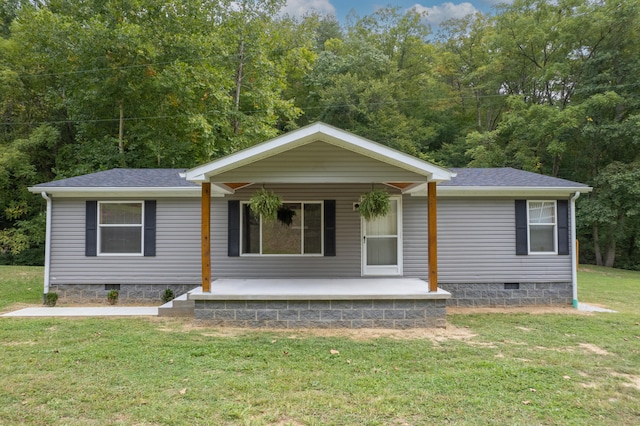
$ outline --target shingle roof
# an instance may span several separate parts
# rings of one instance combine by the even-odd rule
[[[179,175],[186,169],[124,169],[119,168],[35,185],[34,188],[159,188],[197,187],[200,185],[188,181]],[[454,187],[472,187],[559,188],[588,187],[587,185],[562,179],[510,168],[453,168],[449,170],[458,174],[450,181],[442,183],[439,186]]]
[[[508,168],[451,168],[450,170],[458,174],[450,181],[440,184],[440,186],[453,187],[513,187],[530,188],[534,187],[541,188],[559,188],[588,187],[587,185],[567,180],[507,167]]]
[[[34,186],[34,188],[53,188],[70,187],[85,188],[114,187],[131,188],[140,187],[149,188],[198,187],[199,185],[188,181],[179,175],[187,169],[125,169],[117,168],[109,170],[45,183]]]

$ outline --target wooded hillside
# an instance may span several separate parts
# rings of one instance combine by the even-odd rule
[[[594,185],[593,193],[578,200],[578,219],[582,261],[640,270],[640,0],[520,0],[498,7],[493,15],[477,15],[447,22],[437,34],[432,33],[420,14],[389,7],[341,25],[331,17],[311,15],[299,20],[277,14],[284,2],[277,0],[212,1],[206,0],[4,0],[0,5],[0,262],[37,264],[42,258],[44,233],[44,201],[26,190],[27,185],[117,167],[192,167],[314,121],[320,120],[447,167],[487,167],[510,166]]]

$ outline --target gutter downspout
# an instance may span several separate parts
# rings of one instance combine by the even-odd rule
[[[47,201],[46,220],[46,231],[45,250],[44,273],[44,291],[43,296],[49,293],[50,277],[50,268],[51,246],[51,232],[52,210],[52,199],[47,193],[43,191],[40,195]]]
[[[575,201],[580,197],[580,192],[576,192],[571,199],[571,240],[573,247],[571,259],[572,273],[573,306],[576,310],[578,307],[577,270],[577,255],[576,251],[577,247],[576,242],[576,222],[575,205]]]

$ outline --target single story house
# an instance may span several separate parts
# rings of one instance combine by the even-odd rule
[[[575,199],[592,189],[583,184],[509,168],[471,169],[446,169],[320,122],[191,169],[115,169],[31,186],[29,190],[47,199],[45,292],[56,291],[62,299],[104,301],[109,290],[118,289],[122,300],[159,300],[167,287],[191,304],[194,317],[220,325],[284,327],[430,327],[445,325],[446,306],[493,306],[576,303]],[[280,196],[291,220],[287,223],[255,216],[247,202],[262,187]],[[374,188],[383,188],[390,194],[390,212],[384,217],[365,221],[358,212],[360,196]]]

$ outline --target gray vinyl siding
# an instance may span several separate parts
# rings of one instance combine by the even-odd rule
[[[428,275],[428,226],[427,197],[421,197],[403,196],[403,257],[404,259],[403,272],[404,277],[414,277],[426,279]]]
[[[213,178],[216,182],[275,182],[282,181],[289,182],[293,181],[302,182],[383,182],[426,181],[426,177],[323,142],[314,142],[291,150],[218,175]]]
[[[492,283],[515,282],[564,282],[571,281],[571,264],[572,246],[570,255],[535,255],[515,256],[515,211],[513,199],[484,199],[476,198],[458,199],[438,198],[438,275],[440,283]]]
[[[200,246],[200,199],[157,199],[156,257],[132,256],[85,256],[85,200],[54,198],[52,212],[51,271],[51,284],[197,284],[201,283]]]
[[[284,201],[311,201],[336,200],[336,256],[249,256],[227,257],[227,200],[232,199],[247,201],[259,186],[254,186],[237,191],[235,194],[224,199],[212,199],[212,276],[223,278],[235,277],[252,278],[318,277],[361,277],[361,225],[359,213],[353,209],[353,205],[362,193],[370,190],[372,185],[277,185],[271,184],[266,187],[281,196]]]

